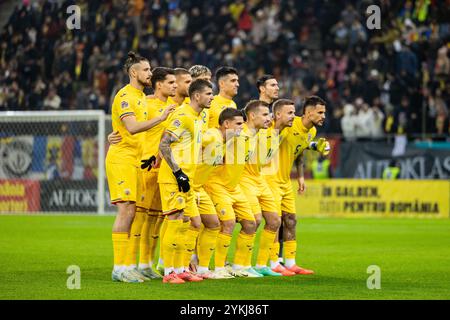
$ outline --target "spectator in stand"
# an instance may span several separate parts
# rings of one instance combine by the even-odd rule
[[[44,100],[43,105],[44,110],[59,110],[61,105],[61,98],[57,95],[56,90],[54,87],[50,88],[48,93]]]

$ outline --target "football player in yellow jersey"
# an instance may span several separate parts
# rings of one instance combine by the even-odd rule
[[[188,70],[183,68],[175,68],[174,71],[177,86],[175,94],[173,97],[169,96],[167,101],[171,104],[176,104],[177,107],[179,107],[184,103],[190,103],[188,89],[192,81],[192,78]],[[152,229],[153,230],[152,234],[150,238],[150,248],[155,248],[159,237],[160,244],[164,235],[167,224],[166,220],[164,216],[160,215]],[[162,246],[160,246],[159,251],[159,260],[156,269],[162,274],[164,273],[164,269],[163,256]],[[158,163],[161,160],[159,155],[157,155],[157,159]],[[159,196],[159,192],[158,190],[158,198]],[[153,257],[154,252],[151,256]]]
[[[227,142],[225,162],[223,166],[219,166],[211,175],[207,183],[204,187],[213,201],[218,215],[221,222],[221,230],[218,236],[215,251],[215,271],[220,272],[225,269],[225,262],[232,237],[232,234],[237,220],[241,224],[242,228],[238,236],[236,244],[236,251],[232,268],[229,272],[234,276],[255,277],[262,277],[259,273],[255,272],[253,268],[245,268],[251,258],[256,230],[256,222],[249,203],[239,184],[244,170],[245,164],[251,159],[256,147],[255,138],[255,133],[245,128],[238,137]],[[249,101],[245,108],[246,110],[263,109],[269,119],[268,107],[266,103],[256,100]],[[261,129],[266,124],[262,123],[255,123],[255,129]]]
[[[193,65],[189,70],[190,73],[193,80],[201,79],[206,80],[211,82],[212,75],[211,71],[208,67],[201,65]]]
[[[218,119],[221,112],[223,110],[226,108],[233,108],[237,109],[236,103],[232,99],[237,95],[239,86],[239,79],[237,71],[235,68],[224,66],[226,67],[220,67],[216,72],[215,76],[219,91],[218,95],[215,96],[209,110],[209,114],[208,127],[211,128],[218,127]]]
[[[209,271],[209,265],[211,258],[216,246],[216,242],[220,229],[220,222],[213,203],[204,188],[204,184],[208,181],[210,175],[218,165],[223,165],[224,149],[227,141],[240,134],[244,122],[242,113],[239,110],[231,108],[226,108],[221,113],[219,117],[219,128],[211,128],[204,133],[202,140],[202,157],[201,162],[196,169],[193,186],[202,223],[204,227],[201,231],[199,236],[197,249],[199,262],[196,270],[198,275],[204,278],[219,279],[234,278],[225,270],[213,272]]]
[[[261,172],[262,165],[266,163],[266,159],[271,156],[275,145],[279,142],[274,131],[273,136],[267,134],[267,130],[273,120],[269,111],[269,104],[263,102],[259,105],[249,105],[254,107],[245,109],[247,121],[244,127],[244,132],[254,135],[257,139],[256,151],[250,161],[245,165],[243,174],[240,182],[240,186],[247,198],[254,213],[257,229],[263,216],[265,220],[265,225],[261,234],[260,243],[255,271],[264,276],[281,276],[281,274],[273,271],[267,265],[271,248],[275,240],[276,235],[281,223],[281,215],[275,202],[273,194]],[[249,258],[244,267],[251,268],[251,261]],[[272,142],[269,148],[267,147],[268,142]],[[295,116],[293,112],[291,122]]]
[[[108,151],[105,162],[107,179],[112,203],[117,204],[118,212],[112,230],[112,236],[114,256],[114,268],[112,272],[112,280],[126,282],[143,282],[133,271],[126,270],[124,266],[131,226],[135,216],[136,202],[137,198],[138,160],[140,149],[140,137],[138,133],[145,131],[164,121],[172,110],[168,109],[159,117],[145,121],[144,116],[145,95],[143,91],[144,87],[150,86],[151,71],[149,61],[133,52],[130,52],[125,63],[125,69],[129,76],[131,82],[120,90],[115,96],[112,107],[112,124],[114,132],[118,131],[121,136],[121,141],[115,145],[111,145]]]
[[[187,281],[200,281],[204,279],[197,276],[184,268],[184,257],[190,257],[194,249],[201,223],[198,209],[195,203],[195,195],[191,185],[199,159],[201,147],[202,123],[200,116],[202,109],[209,108],[213,97],[212,92],[212,84],[204,80],[195,80],[189,87],[190,104],[184,104],[176,110],[168,120],[168,123],[160,142],[159,151],[163,159],[158,176],[158,181],[160,188],[161,200],[163,215],[167,216],[167,227],[162,242],[164,254],[164,283],[183,283]]]
[[[139,266],[138,271],[143,275],[151,279],[162,278],[152,270],[154,256],[159,236],[160,227],[163,220],[161,213],[161,204],[159,188],[157,181],[158,171],[157,165],[158,151],[158,145],[167,122],[163,122],[144,133],[143,141],[142,145],[141,166],[143,170],[138,173],[142,176],[142,184],[138,185],[140,193],[136,205],[137,208],[136,217],[143,216],[139,219],[135,219],[131,229],[135,231],[137,240],[135,246],[128,246],[134,248],[134,251],[129,250],[129,260],[135,263],[137,251],[139,247]],[[174,108],[177,106],[170,102],[169,98],[174,96],[177,89],[175,73],[173,69],[162,67],[156,67],[152,72],[151,82],[154,89],[154,94],[151,98],[147,97],[147,118],[153,118],[158,117],[163,113],[165,108]]]
[[[320,98],[316,96],[307,97],[304,104],[304,115],[301,117],[295,117],[292,127],[285,128],[282,133],[283,139],[279,147],[279,164],[277,173],[272,175],[267,175],[266,179],[274,194],[275,200],[279,203],[281,207],[283,223],[285,227],[283,231],[283,236],[285,251],[285,269],[298,274],[313,274],[314,272],[297,266],[295,259],[297,247],[296,236],[296,221],[295,198],[290,179],[290,173],[295,160],[306,149],[311,147],[324,154],[329,153],[329,145],[324,142],[318,147],[318,143],[313,140],[316,134],[316,130],[315,126],[319,126],[323,125],[326,110],[324,101]],[[277,254],[271,256],[271,266],[273,271],[278,272],[282,272],[284,267],[279,264]],[[299,189],[302,193],[305,187],[303,175],[299,179]]]
[[[177,87],[177,89],[174,97],[170,98],[179,106],[180,106],[184,103],[190,103],[188,91],[189,87],[193,80],[193,78],[188,70],[183,68],[175,68],[174,70],[176,79]]]
[[[276,79],[273,75],[268,75],[266,74],[259,78],[256,83],[256,86],[258,90],[259,94],[259,100],[263,101],[269,104],[271,113],[272,111],[272,104],[279,96],[279,87],[278,83]]]

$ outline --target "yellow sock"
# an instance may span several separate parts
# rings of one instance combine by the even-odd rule
[[[271,247],[274,243],[275,238],[277,233],[269,230],[263,229],[260,240],[259,246],[259,250],[257,258],[257,264],[261,266],[266,266],[271,252]]]
[[[149,233],[150,231],[149,238],[149,262],[151,265],[155,256],[155,252],[158,244],[158,241],[160,237],[160,230],[161,224],[158,223],[158,219],[160,219],[157,212],[151,211],[150,212],[150,226]],[[165,218],[162,215],[161,218]]]
[[[237,239],[236,246],[236,250],[234,258],[234,264],[237,265],[244,266],[248,266],[248,264],[251,259],[252,252],[253,250],[253,244],[255,236],[255,234],[248,235],[243,232],[240,232]]]
[[[177,248],[178,238],[179,229],[181,228],[182,222],[181,220],[168,220],[166,217],[167,225],[164,237],[162,242],[162,246],[164,253],[164,264],[165,268],[169,268],[174,266],[174,259],[175,251]]]
[[[284,244],[284,253],[285,259],[294,259],[295,261],[296,256],[297,244],[296,240],[292,240],[288,241],[285,241]]]
[[[185,242],[184,265],[186,267],[188,267],[191,259],[191,257],[194,252],[199,234],[199,230],[191,227],[189,227],[186,232],[185,235]]]
[[[198,238],[197,239],[194,255],[195,254],[196,254],[198,258],[199,255],[200,245],[200,238],[204,230],[205,229],[204,224],[201,224]]]
[[[275,262],[277,262],[279,257],[278,255],[279,253],[280,248],[280,244],[277,240],[277,242],[274,242],[270,248],[270,253],[269,257],[270,261]]]
[[[165,217],[161,227],[159,238],[160,240],[159,256],[159,260],[162,261],[164,260],[164,252],[162,243],[164,238],[167,227],[167,223],[168,219]]]
[[[114,262],[114,266],[116,267],[120,267],[124,265],[124,261],[126,250],[128,244],[129,238],[129,236],[127,232],[112,232],[113,252]]]
[[[142,226],[144,222],[146,213],[141,208],[137,208],[136,211],[135,217],[131,226],[130,239],[127,248],[124,262],[125,266],[131,266],[136,265],[137,257],[137,253],[139,249],[139,246],[141,235]]]
[[[174,260],[174,265],[173,265],[175,269],[180,269],[184,267],[184,259],[186,247],[186,235],[187,231],[189,228],[190,223],[189,221],[187,222],[182,222],[182,224],[177,233],[177,243],[175,251]],[[164,267],[167,267],[166,263]]]
[[[203,228],[200,232],[198,239],[198,244],[197,249],[199,261],[199,266],[208,268],[213,253],[216,246],[216,242],[220,229],[220,228],[211,229],[207,228]]]
[[[145,215],[145,219],[142,227],[139,251],[140,252],[139,257],[139,265],[145,265],[149,264],[150,256],[149,250],[150,236],[150,230],[151,226],[150,221],[150,217],[148,213]]]
[[[219,233],[217,237],[217,240],[215,250],[215,266],[216,268],[225,266],[225,262],[231,242],[232,236],[227,234]]]

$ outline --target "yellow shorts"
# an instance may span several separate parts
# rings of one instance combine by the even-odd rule
[[[247,199],[240,188],[239,185],[232,190],[228,189],[222,185],[213,183],[204,186],[205,191],[208,193],[214,205],[219,218],[221,221],[234,220],[246,220],[255,221],[255,219],[250,206]]]
[[[108,161],[105,161],[105,166],[109,189],[111,202],[113,204],[120,202],[130,201],[131,202],[136,202],[137,198],[137,179],[138,169],[135,165],[131,164],[119,163],[112,163]]]
[[[264,211],[269,212],[279,212],[279,207],[274,199],[272,191],[269,187],[266,181],[262,177],[256,177],[252,178],[243,176],[240,181],[239,185],[246,196],[252,209],[252,214],[260,214]]]
[[[138,206],[150,210],[150,212],[161,212],[161,198],[159,189],[159,185],[157,182],[158,174],[158,170],[151,169],[150,171],[146,170],[140,170],[141,179],[138,178],[138,200],[136,204]]]
[[[177,184],[161,183],[159,185],[161,200],[162,210],[162,214],[165,215],[171,214],[182,210],[187,217],[192,217],[199,216],[199,212],[195,202],[195,195],[193,189],[191,189],[186,193],[179,191],[179,188]]]
[[[210,197],[203,187],[198,188],[194,190],[194,191],[196,198],[196,203],[200,215],[216,215],[217,213],[213,203]]]
[[[291,180],[287,183],[280,183],[270,179],[266,179],[268,185],[272,192],[273,193],[276,205],[277,205],[279,214],[281,215],[281,212],[296,214],[295,201],[295,195],[293,190]]]

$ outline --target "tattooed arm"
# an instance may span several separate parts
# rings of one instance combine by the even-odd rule
[[[161,155],[166,161],[169,166],[172,170],[173,172],[177,172],[180,168],[176,162],[173,156],[172,150],[171,150],[170,146],[173,142],[177,141],[177,138],[171,134],[167,132],[164,132],[159,145],[159,150]]]
[[[295,160],[298,176],[298,181],[299,187],[298,192],[299,194],[303,194],[305,190],[306,187],[304,177],[304,164],[303,153],[302,153],[297,157],[296,162]]]

